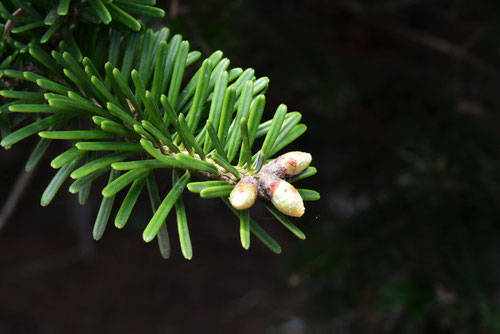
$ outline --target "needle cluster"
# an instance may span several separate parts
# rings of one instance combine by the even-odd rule
[[[35,1],[10,0],[0,4],[0,126],[2,133],[1,145],[7,149],[29,136],[37,135],[41,138],[26,162],[26,170],[35,166],[54,140],[67,140],[69,148],[51,160],[51,166],[57,171],[42,195],[41,205],[49,205],[67,178],[72,180],[68,190],[77,195],[81,204],[85,203],[95,179],[107,176],[107,185],[100,191],[103,197],[94,225],[93,237],[100,240],[114,213],[114,226],[122,229],[129,220],[133,209],[144,188],[150,199],[153,213],[143,232],[143,238],[147,243],[157,238],[162,256],[170,257],[170,242],[166,219],[171,211],[175,212],[178,233],[183,255],[189,260],[193,255],[182,192],[186,189],[205,198],[221,198],[239,218],[241,242],[244,248],[249,248],[251,232],[274,252],[280,253],[280,245],[250,216],[249,207],[237,206],[238,191],[247,181],[254,190],[252,204],[258,196],[263,198],[267,209],[286,227],[300,238],[306,237],[285,215],[298,217],[304,213],[303,200],[319,200],[319,194],[312,190],[296,189],[290,183],[315,174],[316,168],[308,166],[312,159],[308,153],[292,152],[273,160],[273,156],[305,132],[306,126],[300,123],[301,114],[281,104],[269,120],[263,121],[269,78],[256,76],[253,69],[230,68],[230,62],[219,50],[202,60],[201,52],[190,49],[190,44],[179,35],[172,35],[167,27],[158,30],[148,29],[139,18],[144,16],[159,17],[164,15],[163,10],[156,8],[154,0],[127,1],[86,0]],[[154,172],[172,174],[172,187],[166,195],[159,195]],[[124,198],[116,196],[121,192],[126,192]]]

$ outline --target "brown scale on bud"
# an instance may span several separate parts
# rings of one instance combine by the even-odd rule
[[[285,154],[275,159],[275,163],[285,170],[283,177],[288,177],[296,175],[300,173],[309,166],[312,160],[311,154],[303,152],[298,151],[294,151]]]
[[[238,210],[243,210],[251,207],[254,203],[257,196],[269,199],[277,209],[284,214],[295,217],[300,217],[304,214],[305,210],[302,198],[296,189],[284,179],[298,174],[307,168],[311,162],[312,158],[309,153],[294,151],[282,155],[267,164],[255,175],[243,177],[230,194],[230,201],[234,208]]]
[[[274,175],[279,178],[285,178],[293,176],[298,174],[308,167],[312,160],[311,154],[304,152],[297,151],[293,151],[282,155],[265,165],[262,170],[266,172]]]

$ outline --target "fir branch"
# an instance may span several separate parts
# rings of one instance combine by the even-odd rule
[[[99,177],[109,173],[108,182],[102,191],[103,198],[94,227],[94,239],[101,239],[110,218],[116,194],[129,188],[113,221],[116,227],[123,228],[129,219],[133,208],[146,183],[154,213],[142,235],[146,243],[157,237],[162,257],[170,257],[170,242],[165,220],[174,206],[182,253],[189,260],[193,254],[182,193],[185,188],[203,198],[221,198],[235,210],[240,222],[240,237],[243,248],[250,248],[250,231],[275,253],[282,251],[274,240],[251,218],[249,209],[258,197],[273,204],[267,208],[286,227],[301,239],[304,234],[282,214],[299,217],[304,213],[303,200],[318,200],[320,194],[310,189],[296,189],[291,183],[315,174],[315,167],[309,167],[311,155],[301,152],[291,152],[263,163],[306,131],[299,112],[288,112],[286,105],[279,105],[272,119],[262,122],[265,106],[265,92],[269,83],[268,77],[256,78],[254,69],[229,68],[230,61],[218,50],[198,64],[199,51],[190,51],[189,43],[179,35],[171,36],[168,27],[158,30],[146,29],[135,15],[162,17],[163,11],[152,6],[153,2],[113,1],[60,1],[52,7],[42,4],[31,4],[10,0],[6,7],[0,7],[5,48],[0,48],[0,76],[9,82],[0,93],[0,117],[8,126],[2,137],[1,145],[7,148],[35,133],[43,138],[28,161],[29,168],[35,166],[53,139],[72,142],[72,147],[52,160],[51,166],[58,170],[41,198],[42,206],[50,203],[67,177],[75,180],[69,187],[70,192],[79,194],[80,201],[85,203],[91,184]],[[158,193],[153,173],[157,169],[162,171],[172,169],[173,187],[163,199]],[[81,128],[78,121],[84,117],[93,121],[91,127]],[[18,126],[28,115],[34,120],[27,125]],[[189,78],[186,70],[190,66],[199,66]],[[265,137],[261,146],[256,145],[258,137]],[[206,181],[189,181],[196,175]],[[22,9],[16,9],[18,2]]]

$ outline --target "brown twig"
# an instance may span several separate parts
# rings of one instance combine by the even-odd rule
[[[15,24],[12,20],[8,20],[5,25],[3,34],[2,36],[2,40],[5,40],[10,34]],[[12,15],[13,16],[18,16],[22,14],[23,10],[22,8],[18,8]]]
[[[221,175],[217,175],[202,171],[195,170],[195,172],[211,180],[228,181],[235,185],[239,180],[232,174],[228,172],[221,166],[211,159],[207,157],[206,161],[214,165],[219,171]],[[158,148],[159,152],[167,156],[175,158],[178,154],[173,152],[166,146],[161,147],[163,148]],[[237,168],[241,176],[240,179],[248,174],[248,172],[241,168]],[[201,157],[197,154],[193,154],[192,157],[201,161],[202,161]],[[179,152],[186,155],[190,155],[188,151],[183,149]],[[150,142],[153,146],[155,144]]]

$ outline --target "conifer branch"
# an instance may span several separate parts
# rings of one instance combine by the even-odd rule
[[[147,242],[157,239],[162,257],[169,258],[171,250],[166,220],[171,211],[175,212],[182,253],[188,259],[192,258],[193,250],[189,237],[188,216],[182,197],[184,189],[200,194],[201,198],[221,198],[239,218],[242,247],[249,249],[251,232],[274,252],[279,253],[281,248],[251,217],[249,209],[258,197],[273,205],[266,205],[271,214],[301,239],[305,235],[284,216],[301,217],[305,209],[303,200],[319,200],[319,193],[309,189],[297,189],[290,183],[314,175],[316,169],[309,166],[312,157],[308,153],[290,152],[273,159],[274,155],[306,131],[299,112],[288,112],[286,105],[280,105],[271,119],[264,121],[265,95],[270,80],[266,77],[257,78],[253,69],[229,68],[230,62],[219,50],[200,62],[201,52],[190,50],[190,44],[179,35],[170,36],[169,28],[154,30],[145,27],[138,16],[162,17],[164,11],[154,7],[154,1],[136,1],[118,0],[111,2],[99,0],[28,3],[21,0],[9,0],[6,5],[0,4],[0,77],[4,83],[0,92],[0,127],[2,131],[1,145],[7,149],[24,139],[36,134],[41,138],[26,166],[33,168],[54,139],[71,142],[71,148],[54,158],[50,165],[58,170],[43,194],[41,204],[46,206],[54,199],[67,177],[74,180],[68,190],[78,195],[80,203],[85,203],[93,182],[100,177],[108,177],[107,185],[100,191],[103,197],[93,230],[94,239],[102,238],[115,206],[119,207],[114,219],[116,228],[124,228],[141,193],[146,188],[152,204],[153,214],[143,233],[143,239]],[[153,172],[172,171],[173,188],[161,198]],[[81,118],[93,121],[90,126],[82,127]],[[126,188],[128,192],[123,200],[115,197]],[[202,181],[191,180],[197,174]],[[190,65],[195,71],[185,71]]]

